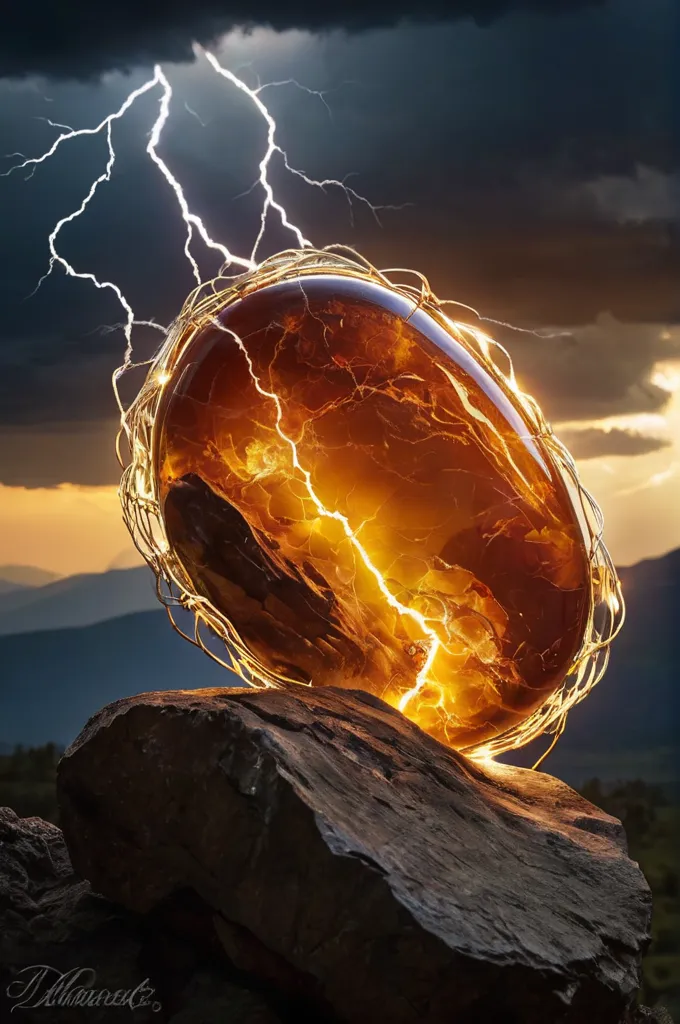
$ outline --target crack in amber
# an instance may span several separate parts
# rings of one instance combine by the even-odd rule
[[[589,553],[571,492],[545,446],[539,443],[521,405],[446,323],[402,293],[358,277],[317,273],[256,288],[180,331],[154,421],[154,461],[160,511],[167,540],[195,594],[223,617],[264,679],[364,688],[395,705],[438,738],[458,748],[478,747],[518,726],[558,691],[582,647],[592,611]]]
[[[359,686],[382,695],[436,736],[475,757],[493,757],[548,732],[560,736],[569,709],[586,696],[605,672],[610,642],[624,621],[620,587],[602,538],[602,513],[580,482],[572,458],[552,432],[533,399],[519,390],[506,350],[471,322],[454,321],[431,291],[424,277],[409,271],[378,271],[354,252],[333,247],[280,252],[240,278],[209,281],[189,296],[132,405],[122,415],[118,452],[125,438],[131,454],[119,487],[124,518],[139,549],[156,573],[159,596],[177,630],[255,687],[295,684]],[[186,633],[180,607],[193,616],[193,631]],[[412,273],[417,285],[393,280]]]

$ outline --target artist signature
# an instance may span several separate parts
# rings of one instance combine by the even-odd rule
[[[112,989],[96,987],[96,971],[92,968],[83,967],[64,972],[47,965],[34,965],[23,968],[6,989],[8,998],[14,1001],[11,1012],[17,1009],[67,1007],[125,1007],[131,1010],[150,1008],[154,1013],[161,1010],[161,1003],[154,999],[155,991],[147,977],[133,989]]]

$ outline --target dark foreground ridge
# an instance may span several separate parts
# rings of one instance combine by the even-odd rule
[[[629,1009],[638,985],[640,959],[648,940],[650,894],[638,867],[628,859],[622,826],[549,775],[498,766],[483,769],[433,740],[378,699],[358,691],[295,689],[290,691],[214,690],[153,693],[118,701],[94,716],[60,762],[59,796],[67,853],[60,830],[41,821],[0,813],[0,957],[2,993],[21,966],[44,963],[59,969],[94,967],[97,988],[131,989],[148,977],[161,1010],[137,1009],[134,1018],[186,1024],[417,1024],[661,1024],[661,1018]],[[110,1020],[118,1009],[37,1009],[20,1013],[28,1020]]]

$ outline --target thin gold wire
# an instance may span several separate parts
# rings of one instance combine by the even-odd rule
[[[124,520],[136,546],[156,576],[158,596],[176,630],[218,662],[236,673],[250,687],[277,687],[302,684],[271,672],[250,652],[232,624],[208,599],[197,593],[187,573],[168,541],[159,497],[154,454],[157,413],[164,388],[172,386],[176,368],[185,349],[195,335],[220,312],[250,292],[280,282],[315,274],[344,275],[371,281],[413,300],[414,310],[422,308],[456,338],[520,408],[532,437],[567,486],[584,534],[590,566],[590,610],[582,645],[561,685],[529,717],[484,744],[463,749],[463,753],[478,759],[493,758],[521,747],[548,733],[554,739],[534,767],[540,765],[564,731],[568,712],[587,696],[605,672],[611,642],[623,624],[625,609],[617,574],[603,541],[603,516],[596,502],[581,483],[573,458],[555,435],[535,400],[518,388],[508,350],[473,323],[451,319],[444,307],[457,306],[480,318],[474,309],[452,300],[438,300],[423,274],[400,268],[379,271],[354,250],[342,245],[320,249],[291,249],[270,257],[253,270],[236,277],[221,275],[193,290],[154,358],[143,364],[126,363],[114,373],[113,384],[121,411],[121,426],[115,447],[123,470],[119,491]],[[119,396],[119,381],[130,368],[149,365],[145,381],[129,408],[124,409]],[[178,607],[193,613],[193,628],[189,634],[174,619]],[[123,454],[124,441],[130,451],[127,460]],[[219,654],[214,648],[215,637],[220,643]]]

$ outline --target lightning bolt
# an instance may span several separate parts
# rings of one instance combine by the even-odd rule
[[[73,131],[72,127],[68,125],[57,122],[52,121],[51,119],[44,116],[36,116],[34,120],[39,120],[46,123],[52,127],[62,129],[68,132]]]
[[[95,180],[77,210],[59,220],[48,237],[50,256],[48,269],[38,282],[31,295],[35,294],[43,282],[52,272],[56,264],[60,264],[69,276],[89,281],[100,290],[109,290],[114,293],[123,309],[126,317],[123,328],[126,344],[124,359],[124,365],[129,368],[132,358],[132,330],[135,323],[134,311],[118,285],[110,281],[100,281],[93,273],[78,271],[57,251],[56,241],[64,225],[71,222],[83,214],[102,183],[110,181],[111,175],[115,161],[115,153],[112,140],[112,123],[123,116],[139,96],[147,92],[157,84],[157,75],[137,89],[131,92],[117,111],[109,115],[95,128],[77,130],[70,128],[60,134],[49,149],[39,157],[24,159],[21,163],[14,165],[1,176],[8,176],[15,171],[30,167],[29,179],[33,175],[37,166],[50,158],[57,150],[62,143],[78,136],[99,134],[102,130],[106,131],[108,158],[104,172]],[[116,396],[122,416],[123,410],[116,390]]]
[[[160,64],[154,67],[152,77],[130,92],[118,109],[91,128],[76,129],[45,118],[46,123],[61,132],[48,149],[36,158],[12,153],[22,159],[0,175],[4,177],[23,169],[31,179],[39,165],[47,162],[64,143],[78,137],[105,135],[107,157],[104,169],[92,183],[77,209],[58,220],[48,237],[50,263],[31,294],[35,293],[58,265],[71,277],[90,282],[98,289],[112,291],[124,312],[122,328],[126,343],[123,364],[114,374],[113,383],[123,427],[125,423],[125,410],[118,394],[118,381],[125,371],[138,364],[133,363],[133,328],[142,324],[167,334],[166,329],[152,320],[137,319],[130,303],[119,286],[113,281],[101,280],[92,272],[75,268],[59,250],[58,244],[62,230],[85,213],[101,186],[111,181],[116,159],[113,137],[114,126],[139,98],[152,91],[159,92],[159,108],[148,138],[146,154],[173,193],[184,227],[183,251],[197,286],[204,284],[195,250],[198,242],[222,258],[222,272],[233,266],[246,271],[255,270],[270,218],[276,217],[284,229],[291,233],[299,249],[314,247],[302,228],[292,221],[285,207],[276,194],[270,177],[276,160],[285,172],[322,191],[335,187],[346,195],[352,216],[354,202],[365,204],[379,223],[378,212],[384,209],[400,209],[409,204],[382,206],[374,204],[342,180],[328,178],[316,179],[294,166],[278,141],[276,120],[261,97],[265,90],[292,84],[320,100],[329,109],[323,91],[307,89],[292,79],[249,86],[231,70],[223,66],[211,52],[196,46],[196,52],[216,74],[247,97],[266,128],[266,144],[258,165],[258,175],[250,191],[260,189],[263,197],[257,233],[249,255],[238,255],[212,236],[202,217],[190,208],[182,185],[159,152],[164,130],[171,113],[173,89]],[[284,410],[279,396],[263,387],[258,379],[248,351],[239,336],[228,330],[243,354],[256,388],[263,397],[276,405],[276,433],[290,449],[293,469],[303,479],[308,494],[319,515],[339,522],[349,543],[375,581],[387,604],[400,615],[415,622],[426,638],[426,656],[412,688],[402,695],[398,707],[403,712],[425,683],[442,642],[432,624],[447,628],[447,622],[426,617],[416,609],[404,605],[392,594],[383,577],[359,539],[346,516],[325,506],[314,489],[310,472],[301,464],[296,444],[283,430]],[[482,331],[468,324],[450,321],[455,330],[468,332],[484,352],[497,343]],[[501,324],[484,317],[468,306],[478,319]],[[195,117],[199,115],[185,104],[185,109]],[[504,328],[519,329],[503,323]]]
[[[478,314],[480,320],[486,322],[494,324],[513,331],[532,335],[542,340],[549,340],[566,337],[573,337],[573,332],[568,330],[554,331],[539,330],[535,329],[521,327],[508,322],[484,316]]]
[[[374,578],[381,593],[389,605],[401,615],[409,618],[416,623],[429,639],[427,656],[416,678],[415,685],[402,696],[399,703],[399,710],[403,711],[413,696],[418,693],[426,681],[429,672],[441,644],[439,637],[426,618],[418,611],[403,604],[390,592],[380,571],[375,565],[357,535],[359,531],[354,531],[346,516],[336,510],[328,509],[319,498],[313,486],[310,472],[301,463],[295,441],[286,434],[282,426],[284,411],[280,397],[274,392],[266,390],[262,385],[257,375],[251,358],[241,338],[234,332],[225,327],[219,320],[212,319],[213,326],[231,336],[244,356],[251,377],[258,393],[274,403],[276,410],[276,419],[275,428],[279,436],[290,449],[293,467],[303,477],[306,489],[319,515],[339,522],[348,540],[366,568]]]
[[[155,67],[155,78],[162,88],[159,114],[153,126],[146,150],[151,159],[161,172],[175,194],[186,228],[184,251],[198,285],[202,283],[199,267],[190,250],[194,227],[207,247],[220,253],[227,265],[234,263],[247,270],[255,269],[254,259],[248,259],[234,255],[223,245],[212,238],[208,232],[201,218],[190,211],[182,186],[158,154],[157,147],[169,116],[172,91],[170,83],[159,65]]]
[[[234,73],[221,65],[213,54],[196,46],[196,53],[203,56],[214,71],[248,97],[267,126],[267,139],[265,151],[259,163],[259,176],[255,183],[264,193],[258,233],[249,256],[235,254],[226,245],[212,237],[203,219],[190,209],[182,186],[158,151],[166,124],[170,115],[173,89],[161,66],[156,64],[152,77],[129,93],[119,108],[94,127],[76,129],[42,117],[52,128],[63,129],[49,148],[37,157],[26,157],[20,153],[9,154],[22,159],[0,175],[6,177],[20,170],[28,170],[27,179],[32,177],[39,165],[47,162],[63,144],[79,137],[106,134],[107,160],[104,170],[93,182],[78,208],[60,219],[55,225],[48,238],[50,256],[48,268],[30,294],[34,295],[58,264],[68,276],[89,282],[98,289],[112,291],[124,311],[123,331],[126,344],[123,364],[114,374],[114,388],[122,419],[124,410],[118,394],[117,382],[124,372],[134,366],[133,359],[132,331],[135,326],[143,325],[165,332],[155,321],[137,319],[130,303],[119,286],[113,281],[99,279],[94,273],[76,269],[58,249],[57,244],[62,229],[84,214],[101,185],[110,182],[116,159],[112,133],[114,122],[121,120],[138,98],[153,90],[160,89],[159,111],[150,131],[146,152],[174,193],[185,228],[184,253],[197,285],[204,283],[192,247],[196,234],[205,247],[219,254],[223,261],[223,269],[234,265],[243,270],[255,270],[270,213],[277,214],[283,227],[291,232],[300,248],[312,246],[301,228],[292,222],[284,206],[277,198],[269,178],[272,159],[278,154],[286,171],[301,178],[307,184],[324,190],[331,186],[343,190],[349,201],[357,200],[367,205],[376,218],[379,210],[393,207],[377,206],[341,181],[333,179],[316,180],[292,165],[285,150],[277,143],[277,122],[259,95],[266,89],[292,84],[317,97],[328,107],[323,91],[308,89],[292,79],[261,84],[252,89]]]

